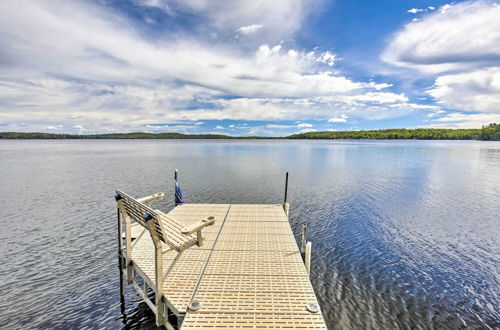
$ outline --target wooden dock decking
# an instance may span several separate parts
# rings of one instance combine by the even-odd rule
[[[178,327],[185,330],[207,328],[212,329],[264,328],[273,329],[326,329],[321,311],[314,312],[314,308],[318,304],[299,250],[282,205],[202,204],[185,204],[176,207],[167,215],[186,227],[208,216],[216,217],[215,224],[202,230],[204,240],[202,246],[193,246],[185,250],[170,268],[177,254],[176,250],[164,251],[163,256],[163,296],[167,306],[179,319]],[[135,277],[138,273],[151,288],[155,288],[155,255],[152,237],[144,227],[133,223],[131,233],[133,240],[131,251],[131,266]],[[146,301],[145,296],[133,279],[134,285]],[[199,303],[199,309],[191,308],[193,302]],[[154,310],[152,302],[148,300],[148,304]],[[171,329],[169,321],[164,325]]]

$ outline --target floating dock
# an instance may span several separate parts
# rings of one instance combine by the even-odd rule
[[[153,200],[162,198],[164,194],[157,194],[140,199],[134,199],[122,192],[116,191],[119,210],[119,227],[120,253],[125,262],[123,272],[127,274],[128,282],[134,285],[139,294],[156,315],[157,325],[172,329],[227,329],[250,328],[283,329],[327,329],[309,278],[308,273],[288,221],[288,203],[275,205],[209,204],[185,204],[177,206],[167,214],[148,206]],[[151,299],[147,291],[153,291],[155,298]],[[167,241],[168,234],[175,241]],[[184,241],[187,236],[192,242]]]

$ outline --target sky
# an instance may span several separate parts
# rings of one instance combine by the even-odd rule
[[[65,133],[82,134],[136,132],[173,132],[199,134],[282,136],[302,132],[397,128],[478,128],[486,124],[500,121],[500,1],[385,0],[381,1],[353,0],[218,0],[1,0],[0,5],[0,131]]]

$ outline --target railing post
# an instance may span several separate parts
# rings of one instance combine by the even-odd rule
[[[155,294],[156,316],[156,325],[159,326],[165,325],[167,320],[165,313],[165,304],[163,300],[163,277],[162,248],[162,244],[156,232],[155,224],[150,215],[145,215],[146,223],[154,244],[155,248]]]
[[[119,211],[122,215],[122,216],[125,221],[125,251],[126,257],[127,279],[128,283],[132,283],[134,278],[133,272],[131,252],[132,248],[131,239],[131,221],[122,203],[121,197],[118,195],[115,196],[118,205]],[[120,239],[121,241],[121,236]]]
[[[121,259],[122,255],[122,251],[123,241],[122,237],[123,233],[122,224],[120,216],[120,210],[118,206],[117,207],[117,221],[118,239],[118,254],[120,257]]]

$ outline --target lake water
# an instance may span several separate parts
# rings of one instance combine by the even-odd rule
[[[298,238],[301,223],[308,223],[313,250],[311,279],[330,329],[500,329],[500,143],[472,141],[180,141],[154,140],[0,141],[0,328],[154,328],[154,316],[128,286],[125,305],[120,304],[116,233],[115,187],[138,197],[160,191],[166,192],[166,199],[156,205],[166,211],[173,207],[173,169],[178,168],[182,188],[188,203],[282,203],[285,172],[290,171],[289,197],[291,225]]]

